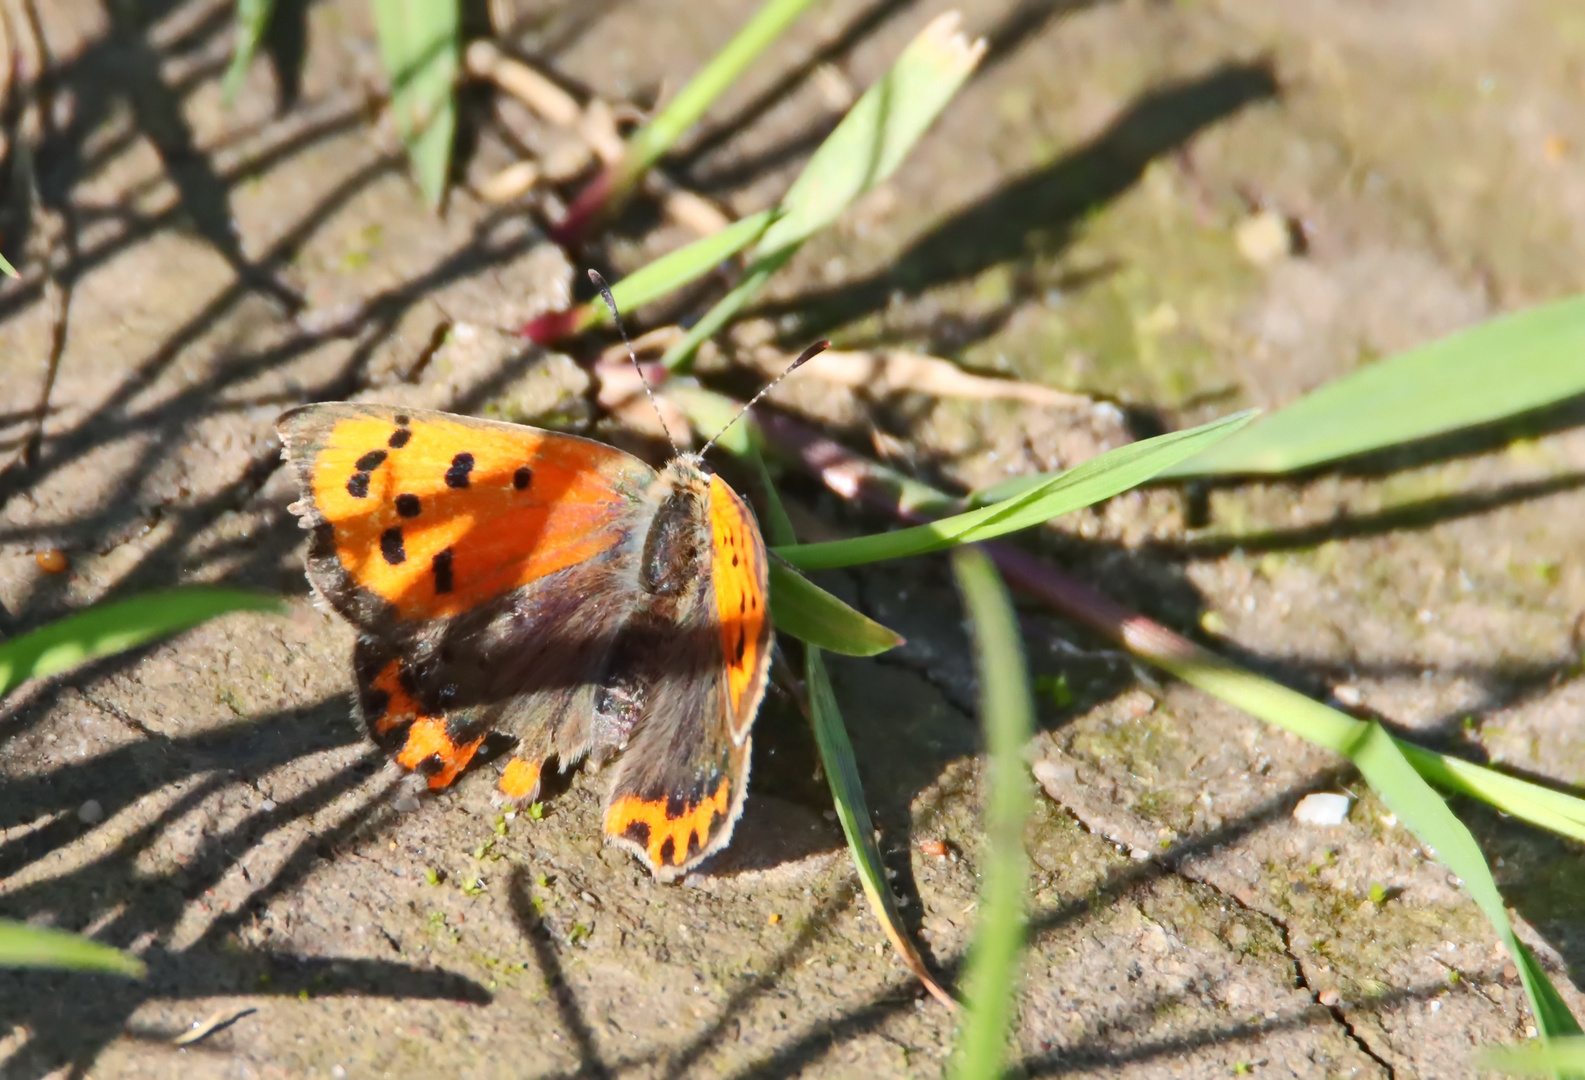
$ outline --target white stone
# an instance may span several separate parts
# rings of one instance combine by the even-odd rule
[[[1350,797],[1344,794],[1328,793],[1313,793],[1300,800],[1293,812],[1294,820],[1304,824],[1326,826],[1342,825],[1347,819],[1351,801]]]

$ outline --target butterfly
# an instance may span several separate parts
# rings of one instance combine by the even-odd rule
[[[277,426],[302,497],[290,507],[310,535],[306,571],[316,593],[358,630],[352,658],[360,712],[374,741],[436,791],[447,787],[470,765],[492,731],[516,738],[498,781],[501,794],[518,803],[536,799],[547,765],[616,761],[602,821],[606,839],[632,850],[661,881],[673,880],[727,844],[742,810],[749,772],[752,726],[766,689],[774,636],[768,606],[766,547],[751,508],[695,454],[679,454],[659,470],[620,450],[582,437],[456,415],[371,404],[332,403],[301,406],[282,415]]]

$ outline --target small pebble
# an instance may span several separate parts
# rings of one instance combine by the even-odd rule
[[[929,839],[919,842],[918,847],[921,853],[927,856],[939,858],[945,858],[948,854],[948,845],[940,839]]]
[[[1285,258],[1294,252],[1293,233],[1289,223],[1280,213],[1265,209],[1245,219],[1235,227],[1234,237],[1237,248],[1248,261],[1257,266],[1266,266]]]
[[[89,799],[78,808],[77,815],[82,823],[92,825],[103,821],[105,817],[105,812],[99,800]]]
[[[277,803],[272,799],[265,799],[260,805],[260,809],[266,813],[273,813],[277,808]]]
[[[1342,999],[1340,993],[1335,989],[1328,989],[1321,992],[1318,996],[1318,1002],[1325,1007],[1330,1008],[1334,1008],[1341,1004]]]
[[[36,552],[35,560],[38,567],[43,571],[50,574],[58,574],[68,569],[69,562],[65,553],[57,549],[50,549]]]
[[[1347,819],[1351,801],[1348,795],[1334,793],[1313,793],[1300,800],[1293,812],[1294,819],[1301,823],[1322,826],[1333,826],[1343,824]]]
[[[773,926],[779,924],[781,920],[781,914],[772,912],[767,917],[767,925],[771,925]]]

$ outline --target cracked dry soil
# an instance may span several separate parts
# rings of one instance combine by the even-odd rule
[[[536,818],[499,819],[487,770],[408,811],[351,717],[348,629],[310,605],[272,422],[293,403],[351,397],[528,419],[587,417],[583,369],[495,331],[565,299],[575,268],[518,213],[483,206],[467,188],[510,160],[508,116],[488,110],[446,215],[424,212],[367,100],[374,58],[365,5],[346,0],[291,7],[309,42],[290,107],[262,63],[233,110],[220,105],[231,5],[217,0],[126,6],[72,0],[43,7],[54,68],[53,136],[38,156],[41,190],[67,217],[68,331],[36,461],[0,475],[0,632],[19,633],[85,603],[180,581],[227,581],[289,594],[291,617],[236,616],[17,693],[0,712],[0,914],[86,931],[148,958],[146,982],[33,972],[0,972],[0,1071],[9,1077],[930,1076],[942,1069],[954,1024],[892,961],[855,885],[797,712],[773,694],[759,722],[751,800],[730,850],[679,887],[657,887],[630,857],[599,845],[600,778],[574,772]],[[1492,314],[1579,289],[1585,197],[1585,13],[1565,0],[1268,4],[969,0],[965,23],[991,41],[986,64],[897,177],[801,254],[764,310],[792,341],[835,330],[848,345],[892,340],[1126,404],[1065,413],[786,382],[775,403],[934,481],[963,485],[1074,463],[1129,436],[1121,420],[1181,426],[1245,404],[1273,407],[1364,362]],[[1472,1047],[1524,1037],[1529,1018],[1513,973],[1473,904],[1352,776],[1327,755],[1144,670],[1060,620],[1023,613],[1043,724],[1029,755],[1046,795],[1028,829],[1031,927],[1012,1057],[1028,1076],[1469,1077]],[[1303,480],[1213,491],[1208,526],[1189,528],[1178,494],[1137,491],[1031,539],[1053,558],[1171,626],[1214,626],[1228,651],[1294,684],[1368,709],[1421,739],[1566,785],[1584,776],[1577,623],[1585,606],[1585,439],[1575,407],[1502,431]],[[922,559],[823,579],[909,641],[880,660],[832,664],[904,913],[933,965],[951,979],[974,926],[981,769],[966,641],[941,563]],[[816,8],[718,108],[677,160],[677,179],[744,214],[775,198],[842,106],[942,4],[839,2]],[[521,44],[613,99],[674,85],[722,43],[752,5],[724,0],[686,21],[638,0],[605,8],[516,3]],[[1569,973],[1584,959],[1577,848],[1462,805],[1531,941],[1578,1014],[1584,1004]],[[57,309],[33,280],[0,288],[0,445],[16,450],[38,396]],[[1255,265],[1239,254],[1235,227],[1259,206],[1298,222],[1306,250]],[[608,246],[618,272],[686,239],[640,212]],[[871,529],[790,475],[786,486],[804,531]],[[1359,797],[1342,826],[1300,826],[1290,812],[1306,792],[1339,790]],[[44,573],[34,554],[64,551],[67,571]],[[173,1040],[206,1020],[218,1029],[184,1049]]]

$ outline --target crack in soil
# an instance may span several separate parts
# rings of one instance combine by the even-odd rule
[[[1314,1004],[1326,1010],[1344,1036],[1371,1060],[1380,1066],[1388,1080],[1396,1080],[1396,1071],[1392,1063],[1377,1053],[1348,1018],[1342,1004],[1327,1005],[1320,1000],[1320,993],[1311,985],[1301,961],[1292,945],[1289,925],[1279,917],[1245,902],[1233,891],[1225,889],[1207,876],[1200,876],[1184,868],[1178,860],[1151,856],[1148,861],[1153,865],[1187,882],[1208,888],[1221,899],[1274,927],[1281,939],[1283,955],[1291,966],[1295,988],[1304,990]],[[1048,798],[1061,807],[1086,831],[1110,844],[1121,844],[1136,850],[1142,847],[1129,837],[1113,836],[1086,816],[1081,809],[1055,796],[1043,783],[1042,789]]]

